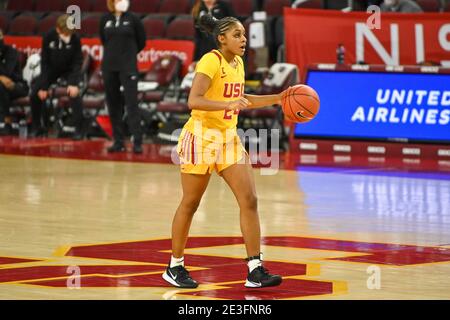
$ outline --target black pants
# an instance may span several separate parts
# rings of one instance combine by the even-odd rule
[[[16,82],[13,90],[9,90],[0,82],[0,122],[3,122],[6,116],[9,115],[9,109],[12,101],[15,99],[29,95],[28,94],[28,85],[24,82]]]
[[[38,77],[31,87],[31,92],[30,99],[32,115],[32,128],[36,130],[43,127],[47,127],[47,123],[45,123],[46,120],[44,116],[49,111],[45,109],[44,101],[41,100],[38,95],[38,92],[43,89],[42,79]],[[81,130],[83,118],[82,99],[80,95],[70,99],[70,106],[72,110],[73,119],[72,119],[77,131]],[[49,84],[55,83],[59,77],[54,76],[49,79]]]
[[[133,136],[135,144],[142,144],[142,132],[140,123],[141,119],[138,107],[137,94],[137,89],[138,77],[137,73],[113,71],[103,71],[103,77],[106,97],[106,101],[113,131],[114,142],[123,143],[124,137],[123,123],[124,105],[126,105],[128,125],[130,131]],[[121,84],[124,88],[123,95],[120,89]]]

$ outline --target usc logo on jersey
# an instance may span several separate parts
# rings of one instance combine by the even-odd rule
[[[224,88],[223,97],[228,98],[238,98],[242,96],[244,92],[244,83],[225,83]]]

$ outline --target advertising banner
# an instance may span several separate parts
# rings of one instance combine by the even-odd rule
[[[328,71],[310,70],[305,81],[318,92],[321,102],[320,111],[315,119],[305,124],[296,124],[294,133],[295,137],[330,137],[348,139],[383,139],[405,141],[421,141],[450,142],[450,75],[448,74],[362,72],[346,71]]]
[[[146,46],[138,55],[138,67],[140,71],[148,70],[153,63],[160,57],[166,55],[175,55],[182,60],[182,76],[187,73],[189,65],[192,63],[194,50],[194,44],[192,41],[176,40],[147,40]],[[42,38],[37,36],[4,36],[5,43],[15,46],[19,50],[24,52],[28,55],[40,52],[42,42]],[[99,38],[82,38],[82,49],[90,54],[93,59],[95,64],[100,64],[103,56],[103,46],[102,46]]]
[[[306,71],[307,65],[315,63],[337,63],[337,54],[336,50],[339,44],[343,44],[345,51],[345,63],[352,64],[363,62],[370,64],[397,65],[416,65],[425,61],[434,62],[443,66],[450,66],[450,13],[399,14],[395,13],[380,13],[378,16],[363,12],[354,12],[346,13],[338,11],[329,10],[325,12],[321,10],[284,8],[286,51],[287,62],[297,64],[301,70]]]

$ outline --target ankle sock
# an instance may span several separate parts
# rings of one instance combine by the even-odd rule
[[[171,268],[178,266],[183,266],[184,268],[184,256],[179,258],[174,258],[176,257],[171,256],[170,267]]]
[[[260,266],[262,266],[262,262],[263,260],[262,256],[263,256],[261,252],[260,255],[247,258],[246,260],[248,261],[247,264],[250,273],[256,268]]]

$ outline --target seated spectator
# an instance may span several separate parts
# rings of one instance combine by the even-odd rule
[[[423,12],[423,11],[419,5],[415,2],[411,0],[384,0],[380,7],[382,12],[390,12],[411,13],[418,13]]]
[[[30,137],[35,137],[47,134],[47,128],[45,128],[42,121],[44,102],[49,96],[49,87],[60,79],[67,81],[67,93],[70,98],[70,103],[73,113],[73,122],[76,128],[73,137],[74,140],[79,140],[83,138],[81,130],[83,117],[82,110],[82,101],[79,88],[81,77],[81,70],[83,58],[82,54],[80,37],[74,33],[74,30],[69,28],[67,21],[70,17],[67,15],[62,15],[57,20],[56,27],[48,32],[43,38],[41,56],[41,73],[31,87],[31,97],[30,95],[32,114],[32,129]]]
[[[22,77],[22,72],[19,59],[19,55],[16,49],[11,46],[4,44],[3,33],[0,28],[0,135],[9,135],[11,132],[11,120],[8,116],[11,102],[15,99],[28,95],[28,86]]]

